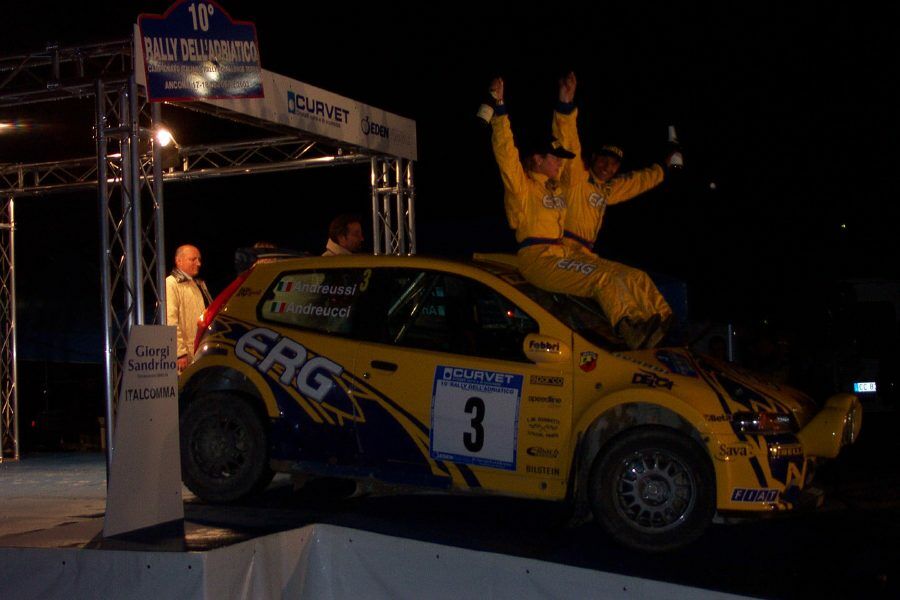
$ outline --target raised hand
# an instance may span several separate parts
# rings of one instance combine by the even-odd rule
[[[504,92],[504,80],[500,77],[496,77],[491,83],[489,88],[489,92],[494,99],[498,104],[503,104]]]
[[[574,72],[569,72],[567,75],[559,80],[559,101],[570,105],[574,100],[577,81]]]

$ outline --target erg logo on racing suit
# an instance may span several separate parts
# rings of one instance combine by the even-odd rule
[[[547,194],[542,199],[542,204],[544,208],[553,209],[562,209],[566,208],[566,204],[564,198],[558,196]]]
[[[591,263],[570,259],[562,259],[557,262],[556,267],[563,270],[579,272],[585,275],[589,275],[596,270],[597,266]]]
[[[595,192],[592,192],[588,199],[588,202],[591,207],[596,208],[604,206],[606,203],[606,197]]]

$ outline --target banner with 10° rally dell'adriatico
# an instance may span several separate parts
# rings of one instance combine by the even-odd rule
[[[152,101],[177,101],[234,98],[258,98],[263,96],[258,45],[253,23],[234,21],[220,5],[212,1],[182,0],[168,9],[163,16],[145,14],[139,16],[140,46],[144,61],[148,94]]]
[[[212,104],[227,110],[378,152],[411,160],[417,160],[416,126],[414,121],[372,106],[260,68],[255,28],[250,23],[234,22],[217,3],[182,0],[163,15],[141,15],[135,34],[135,55],[138,84],[146,86],[151,100],[184,101],[193,100]]]

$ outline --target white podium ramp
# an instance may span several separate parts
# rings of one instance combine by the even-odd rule
[[[500,599],[597,598],[655,600],[670,598],[725,599],[739,596],[552,563],[393,537],[353,529],[318,524],[266,536],[203,552],[165,552],[60,548],[0,548],[0,597],[21,600],[122,598],[153,599],[260,599],[293,598],[314,600],[352,598],[383,599]]]

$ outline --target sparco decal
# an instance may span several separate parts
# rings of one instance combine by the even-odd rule
[[[530,380],[530,384],[540,385],[555,386],[562,387],[564,384],[564,377],[558,377],[538,375],[531,375]]]
[[[278,365],[284,369],[278,380],[285,385],[293,385],[304,395],[318,402],[322,402],[335,385],[333,378],[343,373],[344,367],[322,356],[318,356],[308,359],[307,349],[302,345],[271,330],[264,328],[256,328],[243,335],[235,344],[235,355],[241,360],[255,367],[263,374],[268,373],[273,366]],[[249,350],[255,350],[262,358],[252,354]]]

